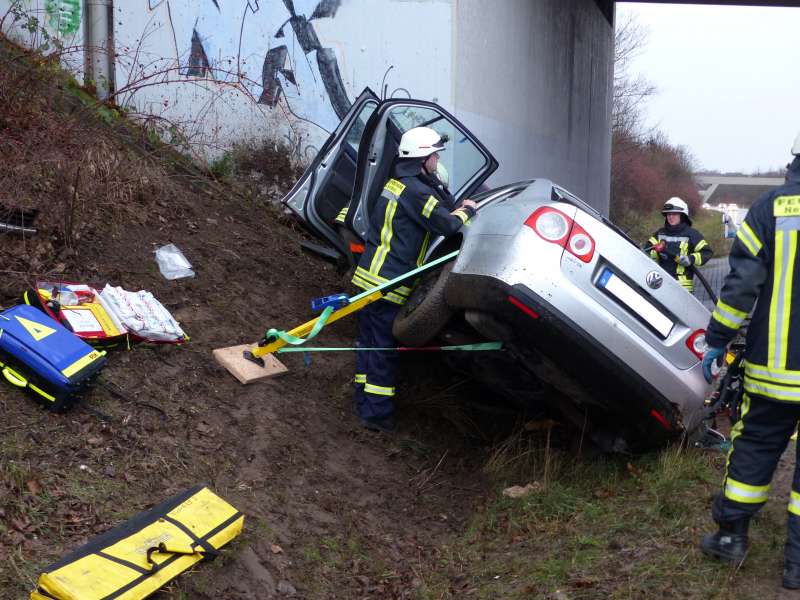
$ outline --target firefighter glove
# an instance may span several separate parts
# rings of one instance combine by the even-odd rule
[[[702,364],[703,373],[704,377],[708,383],[711,383],[713,377],[712,370],[712,365],[724,356],[726,350],[725,347],[717,348],[719,347],[709,347],[703,355]]]
[[[692,264],[692,260],[690,256],[679,256],[675,259],[678,264],[679,264],[685,267],[690,267]]]
[[[666,248],[666,244],[667,243],[662,240],[651,248],[657,252],[663,252]]]

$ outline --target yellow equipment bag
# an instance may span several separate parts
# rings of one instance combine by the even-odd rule
[[[204,486],[197,486],[147,511],[141,513],[111,530],[93,539],[64,558],[46,568],[39,578],[37,589],[31,593],[31,600],[55,599],[60,600],[142,600],[201,560],[210,560],[218,556],[218,550],[241,532],[245,516]]]

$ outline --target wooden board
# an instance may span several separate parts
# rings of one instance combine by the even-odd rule
[[[244,344],[236,346],[216,349],[212,351],[213,358],[243,384],[247,384],[252,382],[277,376],[288,372],[288,370],[273,354],[262,356],[266,367],[262,367],[243,357],[243,351],[251,349],[256,344]]]

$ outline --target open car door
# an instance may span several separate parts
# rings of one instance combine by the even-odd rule
[[[498,162],[480,141],[453,116],[437,104],[413,99],[385,100],[371,113],[359,146],[355,183],[346,222],[347,226],[362,239],[366,239],[370,213],[392,171],[402,133],[414,127],[425,126],[433,129],[448,139],[445,149],[440,152],[439,163],[445,167],[449,174],[449,190],[459,200],[468,197],[498,168]]]
[[[281,201],[304,223],[307,228],[321,240],[326,241],[345,257],[349,251],[344,240],[338,233],[334,222],[340,212],[350,203],[354,183],[360,141],[369,117],[379,105],[379,99],[369,88],[365,88],[299,180]]]

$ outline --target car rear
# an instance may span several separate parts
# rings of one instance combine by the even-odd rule
[[[460,307],[487,311],[511,325],[516,335],[510,345],[532,368],[576,401],[575,411],[584,411],[598,429],[618,432],[629,449],[656,445],[699,423],[707,386],[701,374],[700,358],[704,344],[703,329],[710,313],[624,236],[578,200],[544,180],[538,180],[517,195],[482,208],[480,215],[465,233],[462,249],[447,286],[448,300]]]

